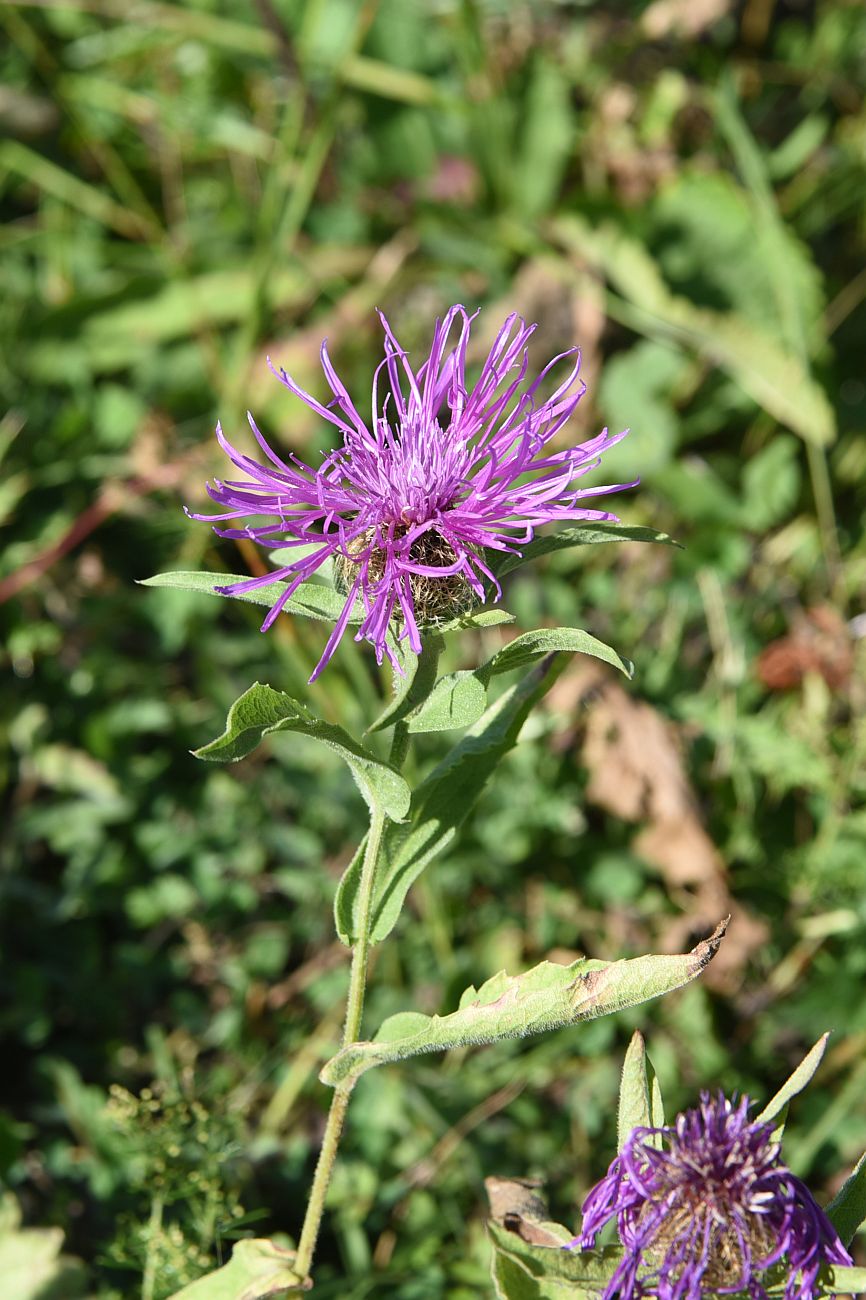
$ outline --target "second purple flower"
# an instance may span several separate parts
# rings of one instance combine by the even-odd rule
[[[586,388],[578,376],[580,360],[576,347],[557,356],[529,383],[527,344],[536,327],[511,314],[504,322],[472,388],[466,384],[466,359],[472,319],[462,306],[453,306],[435,327],[428,357],[414,370],[383,314],[384,356],[373,377],[370,422],[363,418],[334,369],[323,342],[321,362],[333,399],[323,406],[282,370],[273,372],[286,388],[340,432],[342,443],[315,469],[291,455],[285,461],[270,447],[249,415],[250,426],[269,463],[262,464],[234,448],[217,427],[219,443],[244,479],[209,483],[207,491],[223,512],[192,517],[230,525],[214,529],[221,536],[250,539],[269,548],[304,548],[299,558],[265,575],[217,589],[235,596],[281,579],[288,583],[264,620],[262,631],[272,624],[293,592],[331,557],[347,598],[311,680],[323,671],[345,631],[357,599],[365,611],[355,638],[372,643],[379,663],[385,654],[397,666],[397,657],[386,639],[390,625],[416,655],[421,650],[421,629],[464,612],[474,603],[502,594],[485,556],[486,550],[518,552],[541,524],[574,519],[616,520],[615,514],[583,506],[584,499],[617,491],[634,483],[580,488],[575,481],[598,466],[601,454],[626,435],[606,431],[574,448],[551,452],[548,445],[573,412]],[[553,368],[564,361],[568,367],[563,379],[546,397],[542,396]]]

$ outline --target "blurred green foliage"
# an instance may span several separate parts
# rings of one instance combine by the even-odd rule
[[[866,1143],[863,1001],[851,996],[866,974],[866,698],[863,675],[866,274],[866,10],[855,0],[565,3],[494,0],[197,0],[190,4],[49,0],[3,6],[1,383],[7,399],[0,423],[5,827],[1,855],[4,1076],[0,1113],[0,1176],[32,1226],[63,1228],[69,1250],[90,1263],[93,1296],[158,1300],[225,1256],[232,1237],[297,1232],[328,1097],[315,1076],[337,1041],[347,963],[332,927],[332,894],[363,827],[363,803],[337,759],[289,736],[229,771],[214,771],[188,754],[215,733],[231,700],[257,678],[301,697],[323,643],[319,626],[286,619],[265,639],[250,606],[133,584],[157,570],[261,565],[182,516],[217,467],[212,424],[240,433],[246,404],[280,443],[313,456],[329,437],[268,378],[266,352],[314,388],[321,336],[361,401],[378,351],[377,304],[412,348],[422,348],[435,314],[454,300],[486,305],[481,332],[514,307],[540,322],[536,360],[581,341],[588,389],[573,435],[614,424],[635,430],[606,460],[605,475],[643,478],[618,507],[624,518],[675,533],[686,548],[614,547],[551,555],[513,578],[507,600],[521,627],[578,622],[637,663],[632,692],[678,726],[698,809],[725,865],[732,894],[765,929],[759,942],[738,941],[726,979],[689,988],[654,1007],[532,1040],[389,1068],[360,1081],[323,1239],[318,1289],[325,1296],[476,1297],[489,1284],[481,1185],[484,1174],[546,1176],[565,1221],[612,1151],[618,1065],[634,1024],[644,1025],[671,1111],[718,1082],[768,1096],[821,1030],[837,1030],[823,1070],[789,1122],[787,1153],[798,1172],[829,1191]],[[649,950],[691,915],[691,896],[634,847],[634,827],[586,800],[580,692],[560,691],[501,769],[455,850],[414,888],[410,911],[377,955],[368,1024],[403,1009],[450,1011],[466,985],[558,952],[612,958]],[[317,711],[359,733],[388,688],[364,651],[348,643],[308,695]],[[496,652],[503,634],[495,627],[466,638],[456,669]],[[444,738],[421,737],[421,764],[443,753]]]

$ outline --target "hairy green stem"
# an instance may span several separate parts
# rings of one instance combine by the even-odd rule
[[[364,856],[358,899],[358,936],[353,952],[345,1021],[342,1039],[343,1048],[358,1039],[362,1020],[370,946],[371,915],[376,869],[385,823],[384,814],[377,809],[373,814]],[[296,1272],[304,1279],[309,1274],[347,1108],[353,1084],[335,1088],[303,1223],[294,1266]]]

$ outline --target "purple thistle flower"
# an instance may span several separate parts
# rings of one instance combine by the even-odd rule
[[[250,427],[270,464],[261,464],[231,446],[217,425],[217,441],[246,480],[216,481],[206,489],[225,513],[190,516],[210,521],[245,520],[244,524],[214,529],[220,536],[249,539],[270,548],[305,547],[303,555],[269,574],[216,589],[236,596],[281,579],[288,584],[266,616],[261,630],[269,629],[294,591],[331,557],[347,599],[311,680],[321,672],[342,637],[358,597],[365,611],[355,639],[372,642],[379,664],[385,654],[399,671],[398,658],[385,638],[392,621],[400,620],[399,637],[419,654],[421,628],[466,611],[476,601],[485,600],[485,579],[499,599],[501,588],[484,557],[487,550],[518,552],[541,524],[572,519],[617,520],[614,514],[581,506],[582,499],[606,494],[637,483],[578,489],[574,481],[598,466],[600,455],[626,435],[603,432],[580,446],[552,453],[547,445],[570,417],[586,388],[578,377],[580,358],[576,347],[557,356],[527,385],[527,343],[536,327],[511,314],[503,324],[472,388],[467,387],[465,368],[472,319],[462,306],[453,306],[435,326],[429,355],[416,372],[381,312],[385,355],[373,377],[371,422],[365,422],[336,373],[323,342],[320,361],[334,399],[323,406],[282,370],[271,369],[285,387],[340,432],[342,443],[315,470],[292,455],[285,461],[271,449],[249,414]],[[554,367],[569,358],[568,373],[551,395],[541,400],[538,393]],[[380,405],[379,386],[384,369],[388,392]]]
[[[762,1300],[768,1295],[757,1275],[777,1265],[772,1281],[784,1285],[785,1300],[812,1300],[819,1292],[817,1278],[823,1264],[851,1265],[852,1260],[830,1222],[803,1182],[782,1163],[773,1124],[748,1120],[749,1098],[733,1101],[704,1092],[698,1107],[677,1116],[675,1124],[661,1128],[635,1127],[604,1178],[589,1192],[583,1207],[583,1230],[568,1248],[592,1246],[601,1227],[615,1216],[625,1253],[602,1298],[626,1300],[651,1294],[661,1300],[699,1300],[708,1294],[744,1292]]]

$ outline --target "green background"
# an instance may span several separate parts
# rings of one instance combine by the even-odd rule
[[[613,545],[560,553],[516,574],[505,600],[523,629],[556,622],[581,625],[636,661],[627,698],[587,682],[577,661],[483,798],[458,848],[418,882],[400,926],[377,954],[367,1025],[399,1010],[452,1011],[466,985],[557,955],[613,958],[690,944],[736,900],[726,966],[660,1004],[543,1038],[380,1069],[359,1082],[321,1246],[317,1294],[476,1297],[489,1285],[482,1179],[488,1174],[544,1177],[557,1218],[568,1221],[613,1154],[617,1074],[632,1027],[642,1026],[672,1109],[719,1085],[766,1098],[822,1030],[835,1030],[823,1069],[791,1115],[787,1157],[822,1197],[830,1194],[865,1145],[866,693],[863,674],[866,272],[866,13],[861,4],[707,0],[607,4],[312,0],[225,4],[49,0],[0,7],[6,40],[0,101],[2,478],[3,779],[0,1176],[30,1226],[59,1227],[88,1268],[24,1293],[29,1300],[83,1295],[161,1300],[227,1255],[234,1237],[297,1232],[328,1099],[316,1072],[337,1043],[348,958],[332,932],[331,897],[363,826],[363,803],[335,756],[287,735],[230,770],[197,763],[188,752],[219,734],[230,701],[258,678],[360,732],[388,685],[367,651],[348,641],[313,689],[304,684],[323,647],[322,625],[284,619],[262,638],[258,611],[238,603],[133,585],[171,567],[261,572],[262,558],[185,519],[181,505],[205,509],[204,480],[225,471],[211,433],[216,419],[241,440],[247,405],[276,445],[315,460],[330,433],[267,374],[268,353],[321,395],[317,361],[322,336],[362,410],[380,348],[379,305],[419,362],[436,316],[455,300],[479,307],[482,343],[511,309],[539,322],[532,365],[579,341],[589,391],[570,427],[574,439],[631,426],[595,481],[643,480],[615,505],[623,520],[673,532],[686,549]],[[453,668],[495,651],[502,634],[493,628],[452,650]],[[616,807],[632,764],[645,788],[634,810]],[[443,752],[448,737],[421,738],[418,769]]]

